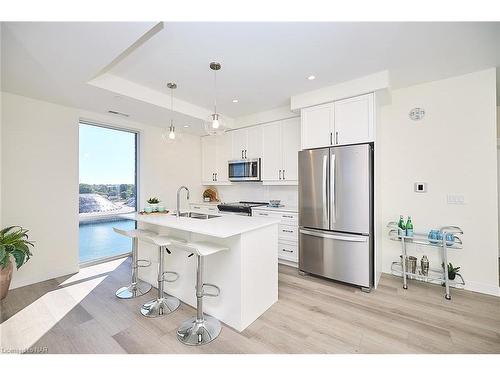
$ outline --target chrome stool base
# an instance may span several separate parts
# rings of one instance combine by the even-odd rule
[[[134,284],[136,285],[132,284],[126,287],[123,287],[117,290],[115,294],[117,298],[124,299],[130,299],[138,297],[143,295],[147,293],[151,290],[152,286],[149,283],[139,280]]]
[[[177,332],[177,336],[178,340],[187,345],[196,346],[209,343],[219,336],[221,329],[221,325],[218,320],[210,316],[205,315],[202,319],[192,318],[183,322]]]
[[[146,303],[141,307],[141,315],[152,318],[158,317],[170,314],[177,309],[180,305],[180,301],[176,298],[172,296],[167,296],[162,298],[153,300]]]

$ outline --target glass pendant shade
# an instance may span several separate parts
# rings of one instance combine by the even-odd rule
[[[175,128],[172,124],[169,129],[169,136],[168,134],[169,139],[174,140],[175,138]]]

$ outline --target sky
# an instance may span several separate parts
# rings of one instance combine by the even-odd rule
[[[135,180],[135,133],[109,129],[92,125],[80,124],[79,157],[79,182],[91,184],[133,184]]]

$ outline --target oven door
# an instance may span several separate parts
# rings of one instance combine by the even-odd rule
[[[260,158],[256,159],[250,159],[236,160],[232,160],[228,162],[228,177],[230,181],[260,181]]]

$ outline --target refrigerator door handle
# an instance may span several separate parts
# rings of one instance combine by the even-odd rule
[[[335,194],[335,167],[336,163],[335,154],[331,152],[330,173],[330,224],[336,223],[336,215]]]
[[[360,236],[356,237],[345,236],[330,234],[302,229],[300,229],[300,233],[313,236],[318,237],[336,240],[352,242],[367,242],[369,238],[367,237]]]
[[[330,214],[330,207],[328,203],[328,155],[324,155],[323,160],[323,179],[322,183],[323,189],[323,195],[324,199],[323,203],[323,207],[327,207],[327,210],[324,210],[323,215],[323,223],[325,223],[328,229],[329,218]]]

